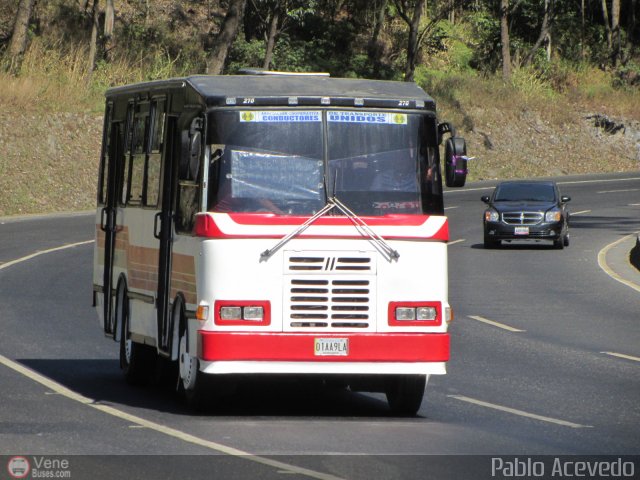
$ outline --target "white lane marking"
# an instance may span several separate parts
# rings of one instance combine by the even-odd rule
[[[574,428],[593,428],[592,426],[579,424],[554,418],[540,415],[516,409],[479,400],[464,396],[456,395],[448,395],[448,397],[469,403],[517,415],[563,426]]]
[[[95,242],[93,240],[87,240],[89,241],[75,242],[77,243],[68,244],[53,248],[36,252],[32,254],[10,261],[0,265],[0,270],[7,268],[11,266],[31,259],[41,255],[50,253],[70,248],[87,244]]]
[[[459,208],[458,206],[448,206],[450,207],[445,207],[444,210],[449,210]]]
[[[638,357],[633,356],[625,354],[614,352],[602,351],[604,352],[600,352],[600,353],[616,357],[634,361],[639,362],[640,362],[640,358]]]
[[[60,384],[20,364],[0,355],[0,363],[7,367],[56,392],[70,399],[110,415],[126,421],[138,427],[146,428],[178,439],[190,443],[228,455],[257,463],[290,473],[297,474],[320,480],[342,480],[342,478],[263,457],[255,456],[248,452],[218,443],[203,439],[187,433],[125,412],[111,406],[98,403],[95,400],[75,392]]]
[[[640,203],[631,203],[633,204],[629,204],[628,206],[640,206]]]
[[[465,242],[467,240],[465,239],[459,239],[454,241],[448,242],[448,244],[449,246],[459,243]]]
[[[633,189],[624,189],[614,190],[598,191],[595,193],[600,194],[616,193],[631,192],[640,190],[636,188],[635,188]]]
[[[623,278],[610,268],[606,260],[607,252],[612,248],[625,241],[631,237],[638,234],[639,232],[637,232],[626,236],[604,247],[598,254],[598,264],[603,271],[612,278],[617,281],[639,292],[640,292],[640,285],[630,281]]]
[[[584,214],[589,213],[593,210],[581,210],[583,211],[574,212],[570,212],[571,217],[572,216]]]
[[[602,179],[566,181],[557,181],[556,183],[559,185],[590,184],[591,183],[601,183],[618,182],[640,180],[640,177],[630,177],[632,178],[608,179]],[[491,186],[471,188],[452,189],[444,191],[444,194],[457,193],[461,193],[477,191],[488,190],[495,188],[495,185]]]
[[[616,182],[625,181],[640,180],[640,177],[633,177],[631,178],[607,179],[600,179],[602,180],[595,179],[591,180],[573,181],[560,181],[556,183],[559,185],[580,184],[599,183],[603,183]]]
[[[491,325],[511,332],[526,332],[526,330],[517,329],[508,325],[491,320],[485,318],[480,316],[470,316],[468,317],[477,321]]]

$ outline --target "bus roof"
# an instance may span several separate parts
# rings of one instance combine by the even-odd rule
[[[300,106],[311,105],[401,108],[435,110],[435,101],[413,82],[406,82],[338,78],[310,75],[281,74],[277,75],[227,75],[218,76],[200,75],[147,82],[112,88],[106,92],[107,99],[123,95],[148,93],[153,94],[163,90],[188,88],[206,106],[241,105]]]

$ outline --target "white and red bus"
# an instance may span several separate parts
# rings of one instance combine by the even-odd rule
[[[105,334],[119,343],[121,366],[128,381],[139,382],[153,375],[159,364],[173,364],[177,382],[192,405],[206,405],[210,388],[241,375],[304,375],[337,382],[356,390],[385,392],[392,410],[411,415],[419,409],[429,374],[445,374],[450,345],[447,330],[452,314],[448,299],[447,243],[450,236],[444,210],[439,147],[446,133],[443,170],[448,186],[464,186],[467,159],[464,142],[448,123],[438,123],[434,100],[413,83],[331,78],[323,75],[261,75],[197,76],[129,85],[107,90],[99,180],[93,282],[94,302]]]

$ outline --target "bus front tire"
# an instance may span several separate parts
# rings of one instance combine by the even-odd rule
[[[178,301],[174,307],[173,317],[174,325],[179,325],[178,350],[178,377],[177,381],[178,391],[183,394],[188,407],[193,410],[200,411],[205,409],[207,405],[207,392],[205,375],[200,372],[199,367],[199,363],[197,357],[191,356],[188,350],[189,341],[188,336],[188,330],[182,302]]]
[[[391,410],[394,414],[405,416],[414,416],[420,408],[422,402],[427,381],[427,375],[396,375],[388,380],[385,391],[388,403]]]

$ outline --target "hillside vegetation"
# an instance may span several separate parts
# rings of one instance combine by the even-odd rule
[[[622,0],[621,18],[625,19],[618,49],[610,45],[600,1],[586,0],[586,11],[579,12],[579,2],[550,2],[556,6],[547,20],[549,41],[536,46],[549,0],[513,0],[510,13],[510,73],[505,77],[500,41],[500,1],[318,0],[313,1],[277,0],[125,0],[96,1],[90,0],[55,0],[35,3],[30,13],[25,50],[17,56],[9,54],[18,7],[29,0],[0,0],[0,215],[91,209],[94,205],[97,164],[99,158],[104,90],[110,86],[138,81],[207,72],[211,54],[218,49],[230,8],[239,1],[243,8],[238,33],[230,40],[223,71],[230,74],[245,66],[264,67],[269,47],[269,35],[275,14],[276,37],[269,67],[276,70],[327,71],[336,76],[405,80],[409,75],[437,100],[440,119],[452,121],[467,140],[469,154],[476,157],[471,163],[471,180],[625,171],[640,169],[640,69],[638,59],[638,26],[629,19],[636,2]],[[421,6],[418,33],[420,37],[413,70],[409,66],[410,27],[402,15],[415,19],[415,5]],[[105,37],[104,26],[109,2],[116,8],[112,35]],[[99,26],[92,41],[93,20]],[[532,60],[524,61],[533,50]]]

